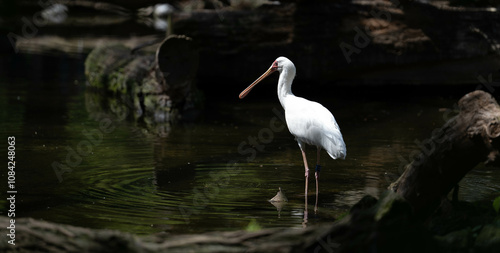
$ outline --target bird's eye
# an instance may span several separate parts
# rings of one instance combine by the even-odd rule
[[[276,61],[274,61],[272,65],[273,70],[274,69],[277,69],[278,67],[278,62]]]

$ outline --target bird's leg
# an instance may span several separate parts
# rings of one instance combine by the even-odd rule
[[[320,153],[321,149],[319,146],[317,149],[317,161],[315,169],[316,188],[316,196],[315,209],[314,209],[316,214],[318,208],[317,206],[318,204],[319,184],[319,174],[321,169],[320,162]]]
[[[305,169],[305,197],[304,216],[303,227],[307,227],[306,226],[308,219],[308,182],[309,170],[306,156],[305,151],[305,146],[300,142],[299,141],[299,146],[301,150],[303,158]]]
[[[306,156],[305,151],[305,147],[302,146],[304,145],[299,145],[301,149],[302,154],[305,168],[305,196],[307,201],[308,189],[308,182],[309,170]]]

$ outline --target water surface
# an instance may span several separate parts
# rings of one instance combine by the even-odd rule
[[[299,148],[279,117],[282,110],[274,93],[258,99],[260,93],[267,93],[275,88],[257,88],[244,100],[220,97],[208,98],[206,109],[200,119],[193,122],[181,122],[166,128],[163,136],[154,135],[142,125],[129,120],[126,112],[96,111],[93,103],[95,94],[86,90],[82,59],[57,58],[57,64],[46,64],[55,59],[19,54],[15,59],[2,62],[9,71],[0,73],[0,136],[5,139],[9,136],[16,136],[16,157],[17,217],[28,217],[84,227],[117,229],[138,234],[167,233],[194,233],[206,231],[244,229],[254,219],[262,227],[277,227],[300,228],[305,225],[330,222],[341,216],[355,203],[366,194],[377,196],[395,179],[412,151],[419,150],[417,143],[425,141],[433,130],[443,124],[453,113],[454,105],[459,97],[427,92],[417,95],[397,90],[394,97],[365,94],[374,89],[360,86],[343,93],[340,86],[338,94],[318,94],[306,91],[302,93],[319,101],[333,112],[341,128],[348,149],[346,160],[332,160],[323,152],[318,213],[314,213],[314,176],[311,172],[310,190],[307,221],[304,220],[304,170]],[[494,199],[500,190],[500,171],[495,168],[485,168],[480,166],[468,174],[461,184],[460,198],[469,201]],[[268,202],[276,193],[280,186],[290,200],[279,210]],[[70,170],[56,172],[53,163],[66,164]],[[315,147],[309,147],[310,167],[315,163]],[[203,80],[197,85],[205,87],[218,85],[210,80]],[[5,212],[8,202],[0,198],[1,211]],[[2,180],[7,181],[6,172],[2,168]],[[243,89],[248,83],[241,83]]]

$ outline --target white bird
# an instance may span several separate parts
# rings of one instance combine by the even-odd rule
[[[62,4],[57,3],[48,7],[41,11],[41,16],[46,20],[55,24],[60,24],[64,22],[67,18],[68,7]]]
[[[175,12],[175,10],[173,6],[169,4],[163,3],[165,4],[156,4],[154,7],[153,15],[156,17],[161,18],[167,17],[173,13]]]
[[[240,93],[239,98],[244,98],[256,84],[272,73],[276,71],[280,72],[278,84],[278,97],[281,104],[285,111],[285,115],[286,123],[291,134],[295,136],[302,153],[305,169],[305,194],[307,203],[309,168],[306,157],[305,148],[305,144],[313,145],[317,147],[317,162],[315,170],[316,186],[316,207],[319,189],[318,182],[320,167],[320,153],[321,149],[325,149],[332,159],[345,159],[346,155],[346,147],[339,127],[334,117],[331,112],[319,103],[295,96],[291,90],[291,86],[296,73],[296,69],[293,63],[285,57],[278,57],[267,71]]]

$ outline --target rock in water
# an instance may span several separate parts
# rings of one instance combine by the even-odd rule
[[[269,201],[273,203],[274,202],[288,202],[288,200],[284,193],[282,191],[281,187],[279,187],[279,190],[275,196],[271,199]]]

